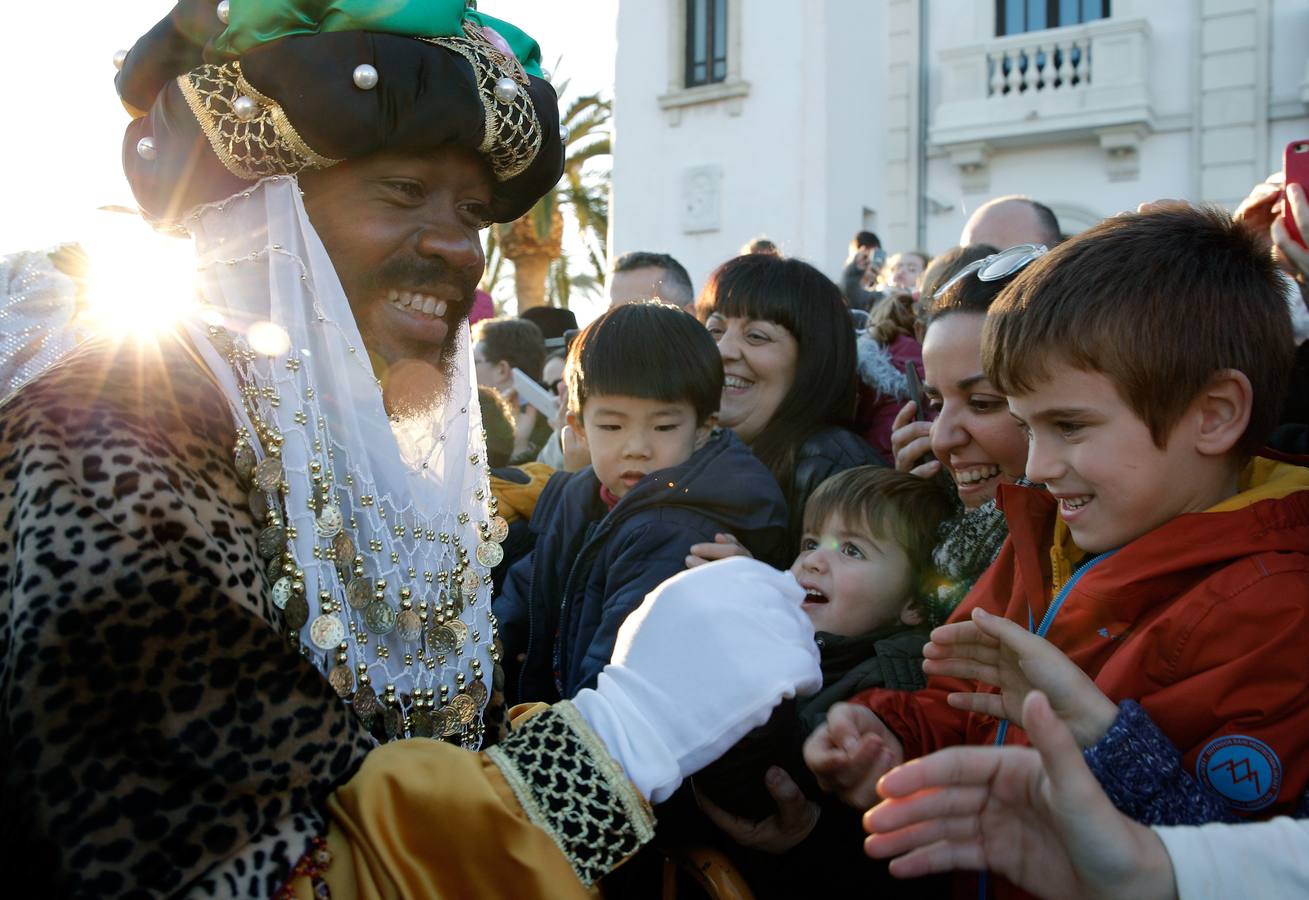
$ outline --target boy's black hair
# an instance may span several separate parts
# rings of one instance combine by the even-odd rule
[[[695,318],[675,306],[656,301],[643,301],[615,307],[591,323],[571,343],[566,370],[570,408],[580,419],[586,399],[595,396],[630,396],[666,402],[689,402],[694,409],[698,426],[719,410],[724,379],[722,361],[714,340]]]

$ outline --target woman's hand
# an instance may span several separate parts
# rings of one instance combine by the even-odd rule
[[[936,628],[924,650],[923,670],[928,674],[975,680],[999,689],[1000,693],[951,693],[947,699],[950,706],[1008,720],[1025,728],[1022,717],[1025,700],[1032,691],[1041,691],[1083,748],[1090,746],[1102,738],[1117,717],[1118,707],[1098,689],[1092,680],[1055,646],[1014,622],[976,608],[972,613],[972,621],[957,622]]]
[[[1291,237],[1284,220],[1288,216],[1293,218],[1302,238],[1309,239],[1309,202],[1306,198],[1305,187],[1296,183],[1292,183],[1286,186],[1283,208],[1283,215],[1274,220],[1271,226],[1271,235],[1277,255],[1303,288],[1309,278],[1309,251]]]
[[[821,808],[806,797],[785,770],[773,765],[765,772],[764,784],[777,806],[778,812],[758,822],[727,812],[702,795],[696,794],[697,803],[711,821],[741,846],[776,854],[784,853],[799,844],[811,833],[819,818]]]
[[[694,568],[706,563],[737,556],[748,558],[753,558],[752,554],[733,535],[725,533],[716,533],[713,542],[703,542],[692,545],[685,560],[687,568]]]
[[[940,471],[941,463],[935,459],[922,463],[923,456],[931,456],[930,422],[915,420],[918,405],[913,401],[909,401],[898,412],[892,424],[891,444],[896,470],[908,472],[924,479],[933,477]]]
[[[907,878],[957,869],[996,871],[1025,891],[1056,900],[1097,900],[1122,897],[1163,900],[1177,897],[1172,862],[1156,833],[1117,812],[1086,765],[1074,739],[1040,693],[1030,694],[1022,713],[1034,748],[952,747],[892,770],[877,786],[884,800],[864,816],[866,853],[875,858],[895,857],[889,867],[895,877]]]

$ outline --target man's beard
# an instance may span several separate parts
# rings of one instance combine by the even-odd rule
[[[390,394],[398,403],[396,408],[388,410],[394,415],[409,416],[424,414],[444,400],[454,376],[456,365],[455,356],[460,328],[470,311],[473,303],[476,280],[454,268],[438,257],[427,259],[406,257],[391,260],[370,274],[361,286],[364,296],[377,297],[388,289],[403,285],[406,289],[424,293],[436,293],[437,286],[453,285],[458,289],[459,299],[447,302],[446,312],[440,317],[447,325],[447,338],[442,344],[437,362],[440,378],[441,390],[431,393],[421,390],[404,389]],[[370,350],[370,356],[375,370],[386,385],[395,376],[402,377],[408,360],[385,360]]]

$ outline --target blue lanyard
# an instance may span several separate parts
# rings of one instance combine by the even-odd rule
[[[1100,562],[1116,553],[1117,548],[1097,555],[1079,566],[1058,593],[1044,614],[1038,627],[1033,621],[1030,606],[1028,611],[1029,629],[1039,637],[1045,637],[1068,595],[1088,570]],[[995,742],[995,746],[1002,746],[1005,741],[1010,720],[1005,719],[1000,723]]]
[[[1057,595],[1043,616],[1039,626],[1035,626],[1029,606],[1028,612],[1029,630],[1044,638],[1067,597],[1083,575],[1092,567],[1117,552],[1116,548],[1100,554],[1082,564],[1073,574]],[[1007,735],[1009,720],[1005,719],[1000,724],[995,741],[995,746],[1003,746]],[[987,871],[979,874],[979,900],[986,900],[988,887]]]

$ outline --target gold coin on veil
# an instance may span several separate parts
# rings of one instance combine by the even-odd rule
[[[354,682],[353,674],[348,665],[341,664],[335,666],[329,671],[328,678],[330,684],[340,697],[345,698],[349,697],[353,690]]]
[[[283,618],[287,629],[293,632],[298,632],[308,620],[309,611],[307,603],[304,597],[298,594],[292,594],[283,610]]]
[[[454,635],[455,646],[460,652],[468,640],[469,632],[467,625],[457,618],[446,622],[446,627],[452,631]]]
[[[253,477],[255,484],[264,490],[270,492],[278,488],[283,474],[283,469],[280,459],[269,457],[260,462],[254,471]]]
[[[488,539],[497,543],[501,543],[507,538],[509,531],[509,527],[507,522],[501,515],[496,515],[490,521],[488,527]]]
[[[460,645],[456,639],[455,632],[446,625],[438,625],[428,630],[428,643],[430,651],[439,655],[448,655],[455,652]]]
[[[481,584],[481,577],[470,565],[464,572],[462,576],[461,585],[463,595],[466,600],[472,600]]]
[[[242,482],[248,484],[255,471],[257,459],[254,449],[247,441],[243,441],[235,448],[234,465],[238,476]]]
[[[270,560],[276,557],[284,551],[287,539],[287,532],[284,527],[276,525],[270,525],[260,531],[257,538],[257,547],[259,555],[266,560]]]
[[[422,737],[427,738],[433,736],[433,720],[432,713],[428,710],[424,708],[416,708],[411,711],[410,717],[411,723],[411,730],[414,737]]]
[[[466,726],[472,722],[476,714],[476,707],[472,698],[465,694],[457,694],[450,702],[448,706],[457,718],[461,726]]]
[[[476,552],[477,561],[487,568],[492,569],[496,566],[503,560],[504,552],[500,544],[492,541],[486,541],[479,543]]]
[[[419,614],[412,609],[402,609],[396,617],[396,631],[400,638],[407,643],[416,643],[422,635],[422,623]]]
[[[356,610],[364,610],[373,600],[373,589],[371,584],[361,576],[357,576],[349,580],[346,586],[346,595],[349,605]]]
[[[355,692],[352,702],[353,710],[366,727],[370,727],[379,707],[377,696],[371,685],[361,685]]]
[[[477,708],[484,706],[488,698],[488,692],[486,687],[482,680],[477,679],[470,684],[467,689],[468,696],[471,698]]]

